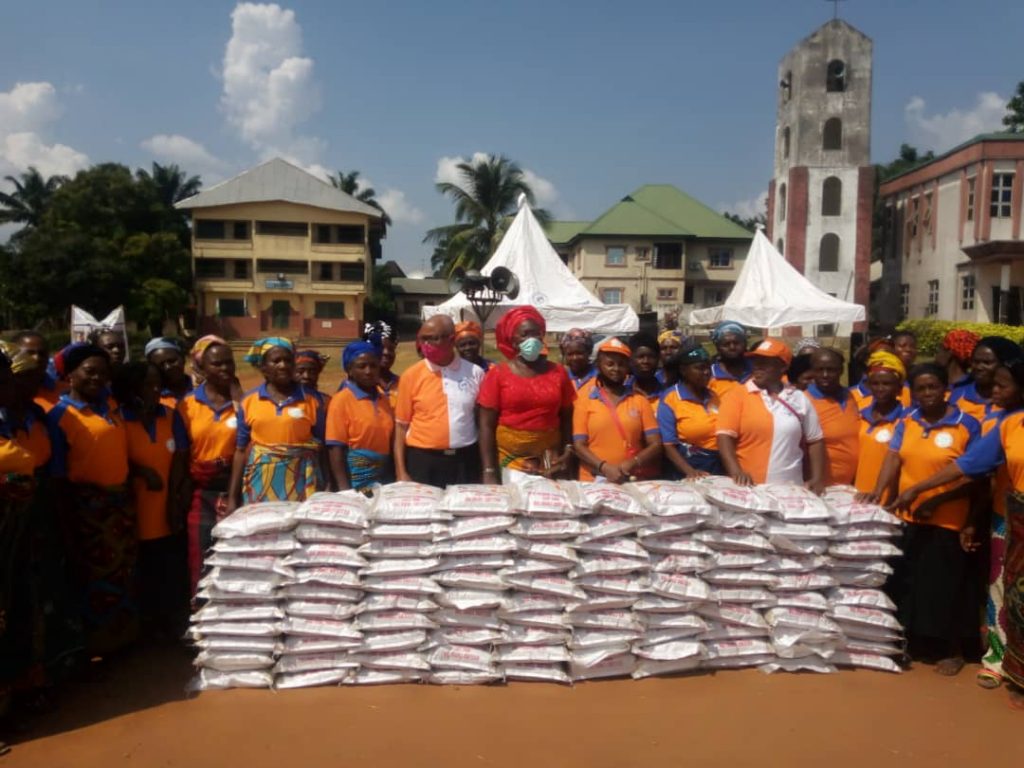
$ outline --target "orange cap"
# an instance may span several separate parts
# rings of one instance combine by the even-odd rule
[[[776,358],[781,360],[788,366],[792,363],[793,353],[787,344],[781,340],[776,338],[766,338],[747,354],[749,356],[758,356]]]
[[[623,355],[627,357],[631,357],[631,351],[630,347],[616,337],[612,337],[603,341],[597,348],[598,353],[606,353]]]

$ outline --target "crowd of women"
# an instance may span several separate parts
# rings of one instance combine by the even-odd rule
[[[389,325],[372,322],[343,352],[344,381],[335,393],[320,392],[318,381],[328,359],[278,336],[259,340],[245,358],[264,378],[259,387],[242,393],[231,348],[222,338],[203,336],[187,350],[177,339],[152,338],[139,362],[128,362],[124,337],[102,331],[51,356],[41,334],[20,332],[0,348],[0,708],[16,700],[32,707],[76,660],[108,655],[141,637],[177,639],[181,635],[215,523],[244,503],[302,499],[319,490],[369,489],[376,484],[405,479],[434,485],[527,482],[538,476],[610,482],[725,474],[739,483],[800,483],[819,493],[831,484],[855,485],[865,501],[883,503],[906,520],[901,557],[888,586],[908,635],[910,657],[935,662],[936,672],[954,676],[974,650],[985,648],[978,684],[1011,689],[1011,702],[1020,706],[1024,684],[1024,352],[1010,340],[958,331],[949,334],[934,362],[916,364],[916,340],[907,333],[876,339],[847,362],[841,352],[805,338],[792,346],[778,337],[752,341],[738,323],[722,323],[711,335],[713,350],[677,331],[597,340],[580,328],[562,335],[554,355],[541,314],[528,306],[507,311],[494,329],[501,361],[486,360],[481,326],[436,315],[423,323],[414,342],[420,359],[399,374],[393,370],[398,340]]]

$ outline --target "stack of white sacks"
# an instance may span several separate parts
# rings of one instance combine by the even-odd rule
[[[243,509],[219,525],[201,596],[209,602],[195,615],[192,632],[199,648],[200,688],[413,682],[476,684],[507,680],[560,682],[749,667],[773,671],[833,672],[838,666],[897,671],[903,636],[891,602],[880,589],[890,573],[901,522],[879,506],[856,503],[854,489],[833,487],[823,498],[792,485],[740,488],[726,478],[710,477],[694,482],[647,481],[621,486],[538,480],[518,488],[475,485],[438,490],[409,482],[380,487],[370,500],[354,492],[317,494],[302,505],[264,504]]]

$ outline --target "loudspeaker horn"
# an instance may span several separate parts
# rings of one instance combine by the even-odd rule
[[[514,299],[518,296],[519,288],[519,281],[515,274],[507,268],[499,266],[494,268],[490,276],[491,285],[492,289],[496,292],[505,294],[509,299]]]

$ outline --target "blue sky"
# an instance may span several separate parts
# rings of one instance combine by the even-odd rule
[[[544,203],[562,218],[593,218],[639,184],[671,182],[716,208],[752,211],[771,174],[778,61],[790,47],[832,16],[832,4],[823,0],[735,0],[713,3],[660,0],[498,3],[464,0],[292,1],[273,6],[185,0],[169,3],[38,1],[5,3],[0,36],[0,176],[34,164],[49,172],[69,172],[89,162],[115,160],[135,166],[174,161],[209,180],[227,177],[273,154],[282,154],[312,169],[358,169],[371,181],[397,221],[385,244],[385,255],[411,270],[422,268],[430,250],[420,242],[427,227],[450,222],[451,208],[432,186],[454,159],[483,151],[506,154],[529,170]],[[875,40],[872,153],[878,162],[892,158],[903,141],[939,150],[998,124],[1003,105],[1024,73],[1024,4],[995,0],[850,0],[841,4],[841,15]]]

